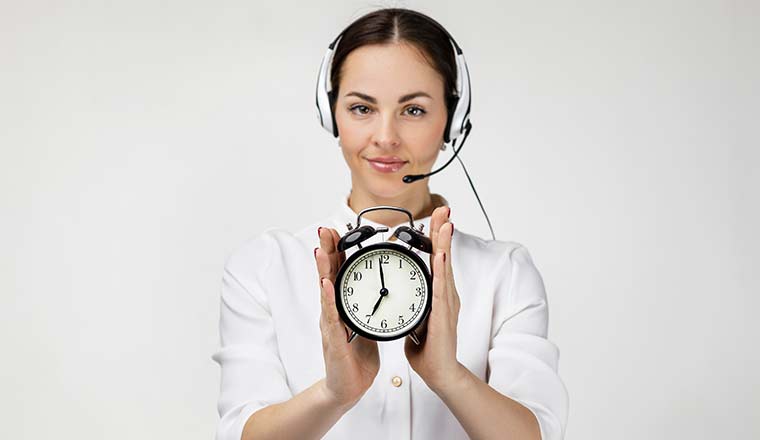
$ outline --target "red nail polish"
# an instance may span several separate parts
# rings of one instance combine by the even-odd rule
[[[453,238],[454,226],[453,221],[451,224],[452,226],[451,235]]]
[[[450,207],[447,207],[448,211],[447,214],[447,218],[450,218],[450,214],[451,210]]]
[[[321,235],[321,229],[323,228],[319,227],[318,230],[318,237],[321,238],[320,233]]]
[[[446,254],[444,251],[443,256],[443,261],[445,264],[446,260]]]
[[[317,257],[316,254],[318,248],[314,248],[314,257],[316,258]]]

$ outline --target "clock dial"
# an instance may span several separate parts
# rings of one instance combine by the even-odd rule
[[[419,323],[424,316],[429,298],[428,280],[426,276],[426,269],[421,268],[419,258],[414,258],[401,251],[388,247],[380,247],[371,250],[367,248],[357,257],[348,262],[340,279],[340,298],[345,317],[351,321],[356,328],[382,339],[392,339],[407,332]]]

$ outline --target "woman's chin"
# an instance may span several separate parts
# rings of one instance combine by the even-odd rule
[[[377,180],[369,183],[366,188],[375,198],[384,199],[394,199],[406,193],[410,189],[409,185],[401,181],[402,176],[398,176],[398,179],[383,179],[379,181]]]

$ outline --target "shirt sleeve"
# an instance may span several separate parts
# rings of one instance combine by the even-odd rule
[[[568,415],[568,392],[558,374],[559,348],[547,339],[548,319],[548,305],[543,281],[526,247],[519,245],[510,251],[502,269],[502,282],[498,285],[494,302],[494,314],[491,344],[488,357],[488,382],[494,389],[520,403],[532,411],[537,418],[543,440],[560,440],[564,438]]]
[[[275,330],[265,290],[259,275],[268,271],[267,263],[272,260],[270,254],[276,246],[273,239],[264,233],[243,245],[227,259],[222,278],[219,330],[221,347],[212,357],[221,367],[220,391],[218,410],[220,418],[216,434],[216,440],[240,440],[245,423],[254,412],[269,405],[287,400],[292,397],[278,351]]]

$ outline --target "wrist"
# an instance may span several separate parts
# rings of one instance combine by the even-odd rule
[[[472,377],[471,373],[464,365],[457,361],[457,365],[453,372],[447,375],[447,379],[438,384],[436,384],[431,388],[441,399],[445,401],[450,398],[455,397],[462,389],[466,389]]]
[[[342,402],[328,389],[326,382],[326,378],[322,378],[317,384],[318,393],[321,405],[329,410],[334,410],[342,413],[346,412],[356,404],[356,402]]]

